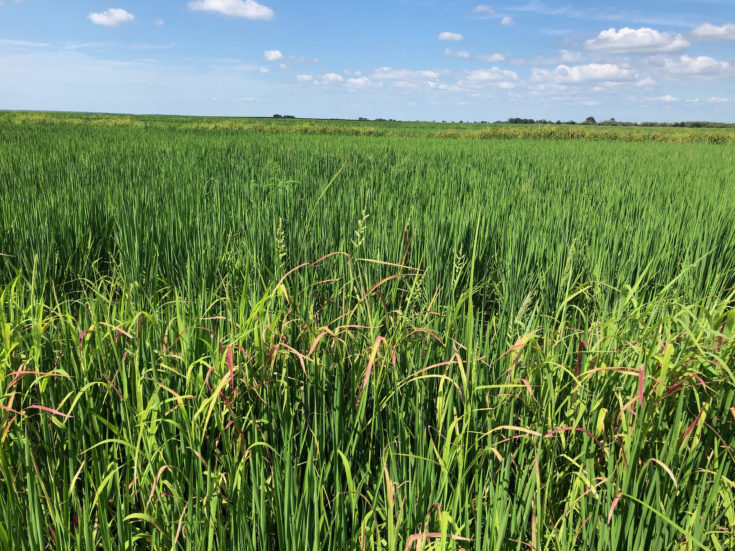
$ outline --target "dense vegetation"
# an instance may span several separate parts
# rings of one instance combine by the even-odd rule
[[[733,549],[735,542],[735,157],[732,145],[586,140],[441,139],[440,125],[376,125],[383,138],[242,130],[240,121],[9,113],[0,124],[0,549],[514,549]],[[287,130],[305,124],[299,120],[272,123]]]
[[[685,143],[735,144],[735,126],[726,124],[717,126],[706,123],[676,123],[672,124],[646,123],[638,127],[609,120],[597,124],[591,116],[579,126],[573,121],[565,123],[515,118],[506,123],[450,123],[418,122],[406,123],[390,120],[378,119],[371,121],[361,116],[358,121],[333,119],[325,120],[303,119],[294,120],[293,116],[276,116],[269,118],[175,117],[153,116],[134,116],[102,114],[14,112],[0,112],[0,124],[29,125],[60,125],[169,130],[176,131],[206,130],[218,132],[319,135],[443,138],[565,140]],[[700,129],[698,125],[706,125],[706,130]]]

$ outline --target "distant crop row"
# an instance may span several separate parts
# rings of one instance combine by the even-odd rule
[[[179,119],[158,117],[103,115],[69,115],[46,113],[9,113],[0,117],[0,122],[18,125],[39,124],[43,125],[54,124],[77,126],[169,129],[181,131],[194,130],[221,132],[352,136],[379,137],[415,137],[481,139],[535,139],[686,143],[727,144],[735,143],[735,131],[728,129],[606,127],[562,125],[455,124],[376,122],[359,124],[349,121],[282,120],[234,119],[212,118],[201,120],[192,117]]]

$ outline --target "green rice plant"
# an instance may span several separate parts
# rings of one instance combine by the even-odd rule
[[[401,125],[386,125],[395,136],[368,137],[285,130],[245,132],[238,126],[255,122],[129,117],[134,124],[105,124],[103,116],[13,115],[0,121],[0,534],[1,549],[244,549],[407,550],[732,549],[735,545],[735,198],[731,192],[735,169],[730,145],[553,139],[423,139],[409,136]]]

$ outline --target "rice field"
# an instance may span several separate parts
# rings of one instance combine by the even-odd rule
[[[0,116],[0,549],[485,550],[726,550],[735,548],[735,143],[729,130],[663,129],[584,129],[601,135],[553,135],[541,128],[484,131],[470,126],[393,123],[283,122],[5,113]]]

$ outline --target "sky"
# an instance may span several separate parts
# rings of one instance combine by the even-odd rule
[[[636,121],[709,120],[735,122],[735,0],[552,1],[376,0],[0,0],[0,109],[239,116],[269,116],[277,114],[325,118],[393,118],[401,120],[493,121],[516,117],[557,120],[609,119]]]

